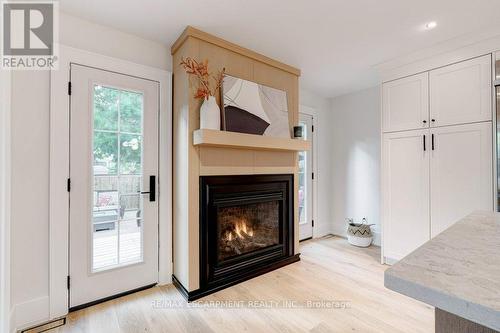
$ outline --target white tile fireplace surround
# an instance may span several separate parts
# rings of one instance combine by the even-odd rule
[[[287,97],[290,138],[279,138],[214,130],[199,129],[199,110],[201,102],[193,97],[193,88],[188,76],[181,67],[174,67],[173,144],[174,155],[173,258],[173,280],[182,293],[190,300],[298,260],[298,152],[310,149],[310,142],[291,139],[292,127],[298,125],[298,84],[299,70],[195,29],[188,27],[172,47],[173,63],[180,63],[182,58],[207,59],[211,70],[226,68],[226,74],[284,91]],[[274,235],[268,228],[274,223],[278,225]],[[217,222],[225,223],[223,235],[221,228],[217,228]],[[227,225],[228,215],[233,217],[233,221]],[[261,232],[272,233],[263,237]]]

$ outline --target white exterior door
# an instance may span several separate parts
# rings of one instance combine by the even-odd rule
[[[487,55],[440,68],[430,72],[430,110],[431,126],[442,126],[484,121],[492,120],[492,100],[491,96],[492,90],[491,61],[491,55]]]
[[[430,236],[429,205],[429,168],[430,146],[429,129],[384,134],[383,139],[382,181],[383,201],[382,199],[384,256],[393,260],[398,260],[405,256],[428,240]]]
[[[483,123],[452,126],[432,129],[430,134],[434,136],[434,145],[431,149],[431,237],[435,236],[465,216],[476,210],[493,210],[492,145],[492,133],[491,122]]]
[[[70,309],[75,307],[118,294],[156,283],[158,279],[158,202],[156,196],[158,165],[159,84],[153,81],[78,65],[71,64],[71,71],[70,177],[71,181],[70,200]],[[152,191],[155,195],[141,193]]]
[[[298,174],[299,180],[298,192],[299,198],[299,239],[301,240],[311,238],[313,234],[313,190],[312,186],[313,170],[313,151],[312,147],[310,151],[299,152],[298,165],[299,170]],[[313,117],[310,115],[300,113],[299,125],[303,127],[303,139],[311,141],[312,145],[314,145],[312,132],[313,124]]]
[[[382,86],[383,114],[383,132],[420,129],[429,127],[428,76],[428,72],[384,83]]]

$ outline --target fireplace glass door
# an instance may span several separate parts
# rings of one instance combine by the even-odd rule
[[[261,203],[247,204],[229,207],[220,207],[217,209],[218,239],[218,260],[219,262],[230,258],[274,245],[279,244],[279,231],[280,209],[279,201],[270,201]]]
[[[298,260],[294,255],[293,174],[282,175],[251,175],[205,176],[200,178],[200,293],[212,290],[231,284]]]

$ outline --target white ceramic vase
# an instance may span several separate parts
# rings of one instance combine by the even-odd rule
[[[209,96],[209,98],[204,100],[201,106],[200,111],[200,129],[207,129],[220,130],[220,109],[218,105],[214,96]]]

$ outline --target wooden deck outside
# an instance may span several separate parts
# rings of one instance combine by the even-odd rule
[[[130,220],[128,221],[121,221],[117,223],[119,227],[112,230],[106,230],[94,232],[93,257],[93,270],[96,271],[114,267],[117,265],[121,265],[138,262],[142,260],[142,243],[141,228],[137,226],[137,220]]]

